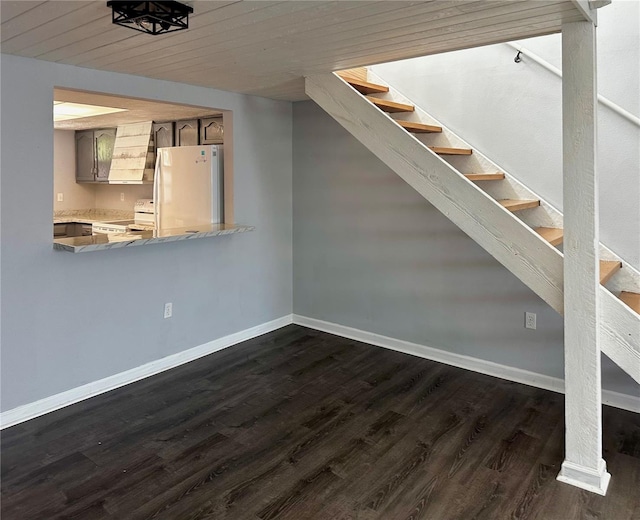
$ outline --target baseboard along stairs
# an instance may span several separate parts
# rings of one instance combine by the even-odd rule
[[[538,196],[464,141],[371,72],[359,69],[306,78],[306,94],[441,212],[559,313],[563,314],[563,222],[562,213]],[[636,381],[640,384],[640,272],[625,263],[609,249],[600,245],[600,349]]]

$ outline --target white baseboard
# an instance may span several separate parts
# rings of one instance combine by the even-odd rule
[[[388,337],[333,323],[294,314],[285,316],[172,355],[151,362],[146,364],[7,411],[0,413],[0,430],[123,386],[181,365],[255,337],[278,329],[292,323],[420,357],[465,369],[540,388],[562,393],[564,392],[564,380],[434,348]],[[619,408],[640,413],[640,399],[629,395],[604,390],[602,394],[602,403]]]
[[[255,337],[275,330],[292,323],[292,315],[287,315],[282,317],[209,342],[205,344],[159,359],[129,370],[104,378],[37,401],[0,413],[0,429],[6,428],[109,391],[173,368]]]
[[[564,393],[564,379],[557,378],[504,365],[427,346],[401,340],[325,321],[294,314],[293,323],[347,338],[409,354],[453,366],[519,383],[560,393]],[[603,389],[602,396],[603,404],[630,411],[640,413],[640,398]]]

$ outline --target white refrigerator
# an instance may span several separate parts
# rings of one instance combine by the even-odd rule
[[[223,145],[204,145],[163,148],[157,148],[156,168],[154,178],[154,200],[156,229],[165,229],[204,225],[224,222],[223,211]]]

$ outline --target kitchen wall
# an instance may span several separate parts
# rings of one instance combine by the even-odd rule
[[[342,325],[558,378],[563,378],[563,322],[561,317],[394,173],[313,102],[294,103],[293,148],[293,171],[294,313]],[[606,389],[638,396],[637,384],[614,364],[603,358],[603,384]],[[524,311],[537,313],[537,330],[524,329]]]
[[[75,131],[54,130],[54,146],[53,160],[54,168],[53,205],[54,210],[90,209],[95,207],[96,198],[94,186],[86,184],[77,184],[75,178],[76,169],[75,156]],[[64,198],[62,202],[57,201],[57,193],[62,193]]]
[[[53,153],[54,164],[53,181],[53,210],[100,209],[127,210],[132,212],[135,201],[140,198],[153,198],[153,185],[104,185],[76,183],[75,176],[76,169],[75,158],[75,132],[66,130],[54,130]],[[57,198],[57,193],[63,193],[63,201],[59,202]],[[121,194],[124,194],[124,200],[121,200]]]
[[[133,211],[135,201],[140,198],[153,198],[153,185],[95,185],[96,208],[105,209],[126,210]],[[124,194],[124,200],[121,200],[121,194]]]
[[[292,138],[292,104],[199,87],[3,55],[0,68],[1,157],[1,301],[1,411],[5,411],[144,364],[292,313]],[[223,237],[74,255],[52,250],[51,223],[53,208],[54,132],[51,119],[54,86],[232,110],[233,124],[236,222],[256,225],[255,232]],[[163,319],[164,302],[173,302],[173,318]]]
[[[517,51],[505,44],[448,53],[375,66],[371,69],[399,90],[556,207],[562,210],[562,160],[561,79],[523,55],[521,64],[513,62]],[[600,103],[598,113],[598,151],[597,164],[600,181],[600,240],[633,266],[640,269],[640,128]],[[598,92],[638,117],[640,110],[640,2],[616,1],[598,11],[597,45],[598,49]],[[552,35],[518,42],[561,70],[561,35]]]

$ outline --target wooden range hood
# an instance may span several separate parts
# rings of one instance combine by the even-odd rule
[[[109,184],[148,184],[153,182],[154,170],[154,157],[152,135],[152,121],[138,123],[118,125],[108,180]]]

